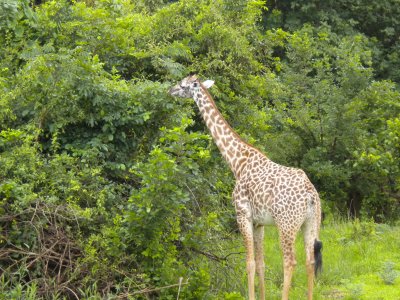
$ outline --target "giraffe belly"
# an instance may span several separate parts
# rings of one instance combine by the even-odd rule
[[[267,211],[266,211],[262,213],[255,216],[254,215],[254,220],[256,224],[265,225],[275,225],[275,221],[272,215],[272,214]]]

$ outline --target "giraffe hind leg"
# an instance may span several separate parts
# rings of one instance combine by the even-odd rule
[[[297,263],[295,257],[295,253],[294,246],[296,234],[295,233],[289,234],[291,233],[287,233],[280,231],[280,240],[283,253],[284,263],[283,261],[284,269],[284,281],[282,295],[282,300],[289,300],[289,292],[291,284],[293,272],[295,267]]]
[[[306,254],[306,266],[308,281],[308,300],[312,300],[313,296],[314,279],[318,272],[322,266],[322,255],[321,250],[322,246],[322,242],[317,239],[318,233],[318,226],[316,226],[316,219],[310,218],[305,221],[303,229],[304,235],[304,243]]]
[[[308,283],[308,300],[312,300],[313,298],[314,279],[315,277],[320,271],[322,267],[322,255],[321,250],[322,246],[322,242],[315,239],[313,244],[307,248],[306,249],[306,264]]]

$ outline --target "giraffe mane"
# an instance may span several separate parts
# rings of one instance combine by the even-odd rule
[[[228,128],[234,135],[237,138],[242,142],[245,144],[258,152],[263,155],[266,156],[266,155],[252,145],[245,141],[243,139],[230,125],[225,119],[226,118],[222,118],[222,120]],[[206,87],[204,86],[200,80],[199,81],[200,85],[203,91],[207,96],[210,100],[211,105],[220,113],[221,113],[218,108],[213,98]]]

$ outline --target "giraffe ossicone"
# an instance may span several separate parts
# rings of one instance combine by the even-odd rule
[[[204,87],[208,89],[212,86],[214,85],[214,80],[207,80],[202,83]]]
[[[264,226],[274,224],[278,228],[283,256],[284,278],[282,296],[282,300],[288,300],[291,281],[294,268],[296,264],[294,249],[295,238],[298,232],[303,228],[306,257],[306,267],[308,278],[308,300],[312,300],[314,280],[315,275],[322,265],[322,243],[319,239],[319,235],[321,219],[321,207],[319,195],[305,173],[299,169],[283,166],[274,162],[256,148],[243,141],[240,137],[229,125],[223,117],[207,89],[213,85],[215,81],[207,80],[202,83],[196,75],[192,75],[185,78],[169,90],[172,96],[194,99],[207,126],[217,146],[234,174],[236,181],[233,197],[238,225],[245,242],[246,252],[246,268],[248,276],[248,284],[249,300],[255,300],[255,274],[257,273],[259,280],[260,299],[265,299],[265,290],[264,275],[265,269],[263,248]]]

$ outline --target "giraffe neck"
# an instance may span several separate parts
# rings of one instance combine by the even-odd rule
[[[199,90],[194,92],[193,97],[208,128],[214,140],[222,155],[225,159],[236,178],[240,177],[241,172],[247,161],[249,156],[255,149],[242,140],[239,136],[230,126],[226,121],[216,106],[211,96],[205,88],[202,85]]]

